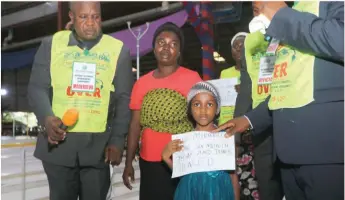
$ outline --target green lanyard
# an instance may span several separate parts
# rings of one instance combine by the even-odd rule
[[[85,56],[89,55],[89,50],[85,48],[84,49],[83,51]]]

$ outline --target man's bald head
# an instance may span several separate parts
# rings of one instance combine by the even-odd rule
[[[100,2],[94,1],[71,1],[73,2],[69,2],[69,7],[70,11],[74,12],[75,10],[73,9],[78,9],[81,4],[94,4],[97,6],[95,7],[99,9],[99,13],[101,11],[101,7]]]
[[[101,7],[100,2],[86,1],[82,2],[70,2],[69,5],[70,9],[69,16],[79,39],[82,40],[93,40],[97,38],[101,33]]]

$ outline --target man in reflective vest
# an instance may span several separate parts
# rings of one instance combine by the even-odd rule
[[[260,66],[258,84],[265,82],[270,82],[270,96],[253,110],[238,118],[232,119],[214,131],[227,130],[228,135],[244,131],[249,128],[253,129],[254,134],[259,134],[268,127],[273,124],[274,149],[278,157],[284,165],[281,170],[283,188],[287,200],[321,200],[328,199],[337,200],[344,199],[344,17],[344,2],[321,2],[317,1],[309,2],[304,1],[296,2],[291,10],[284,2],[261,2],[253,2],[254,10],[259,15],[255,20],[259,26],[263,26],[266,35],[271,37],[270,45],[275,43],[266,50],[272,52],[275,60],[271,66],[272,59],[267,56]]]
[[[73,24],[73,30],[56,32],[51,38],[43,40],[36,54],[28,88],[28,95],[29,103],[38,119],[39,123],[45,127],[45,133],[39,134],[34,156],[41,160],[49,182],[50,200],[75,200],[79,199],[88,200],[105,200],[110,184],[110,175],[109,164],[116,165],[120,164],[124,147],[125,137],[128,131],[130,116],[130,111],[128,107],[133,81],[131,62],[129,51],[122,42],[110,36],[101,33],[101,11],[99,2],[72,2],[70,6],[69,15]],[[74,126],[69,127],[65,130],[61,128],[61,119],[66,111],[71,108],[77,109],[80,117]]]

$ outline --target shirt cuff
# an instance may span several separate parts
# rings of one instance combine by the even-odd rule
[[[253,129],[254,128],[249,118],[245,115],[244,116],[248,121],[250,125],[250,129]]]

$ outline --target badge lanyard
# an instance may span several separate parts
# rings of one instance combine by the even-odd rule
[[[72,84],[72,91],[83,92],[94,92],[96,88],[96,64],[94,63],[73,62]]]
[[[262,57],[260,60],[260,64],[258,81],[258,85],[272,84],[272,79],[274,68],[276,57],[276,55],[275,55],[278,48],[279,44],[280,41],[274,38],[273,37],[266,51],[266,56]]]
[[[83,51],[84,55],[87,56],[89,55],[89,50],[86,48],[84,48]]]

